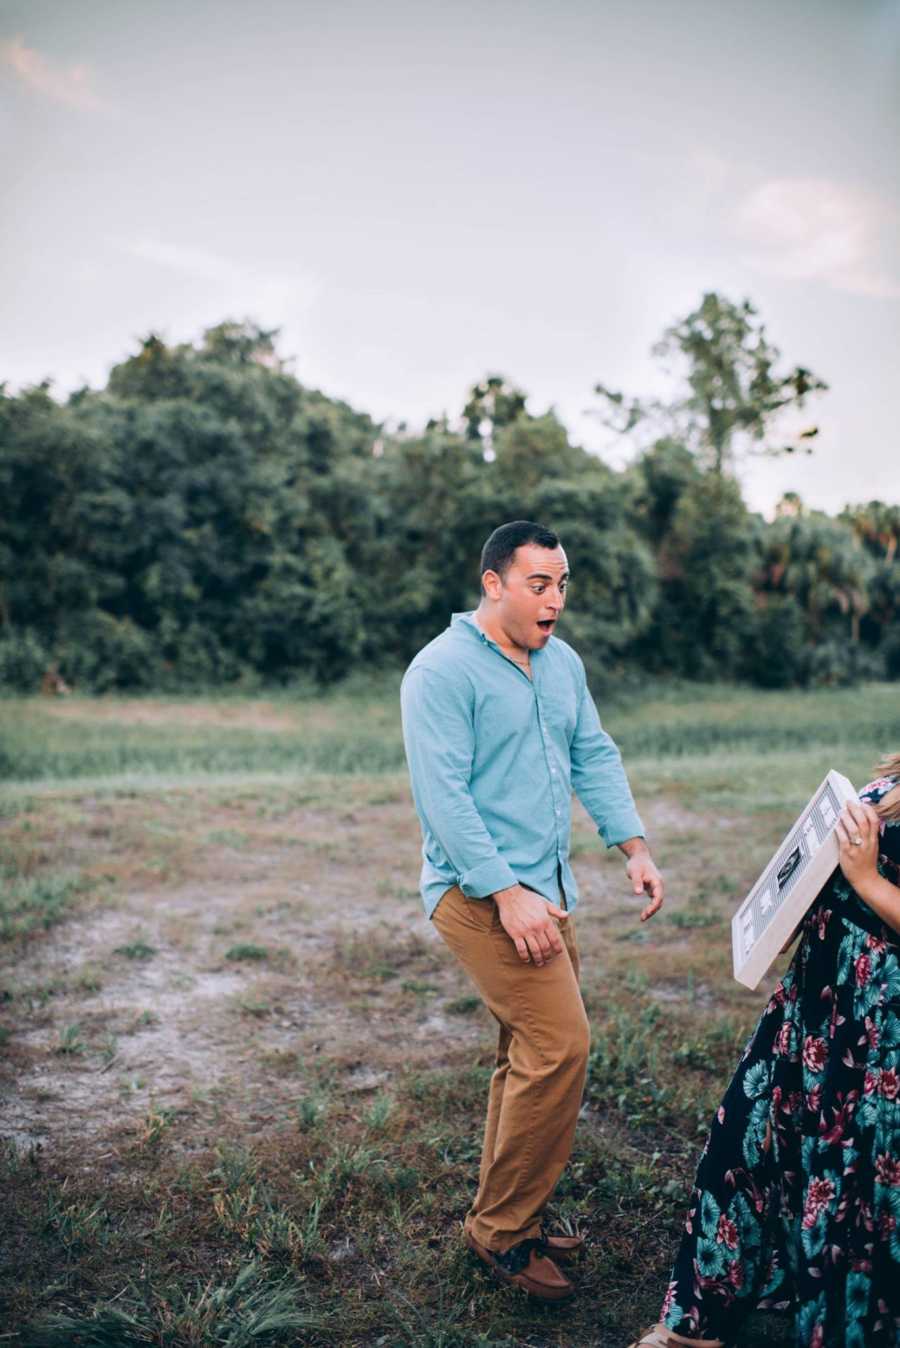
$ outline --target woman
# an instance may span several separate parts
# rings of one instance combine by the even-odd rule
[[[794,1311],[797,1348],[894,1348],[900,1341],[900,757],[899,753],[880,765],[880,774],[842,814],[837,826],[841,866],[806,915],[797,952],[756,1027],[712,1125],[699,1165],[687,1221],[658,1324],[643,1334],[631,1348],[732,1345],[742,1322],[757,1307]]]

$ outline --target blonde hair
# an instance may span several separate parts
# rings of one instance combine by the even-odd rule
[[[876,808],[879,814],[886,820],[900,820],[900,793],[893,789],[888,794],[894,797],[888,801],[883,800]],[[898,779],[900,785],[900,753],[884,757],[876,769],[878,776]]]

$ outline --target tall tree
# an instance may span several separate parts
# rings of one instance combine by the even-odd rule
[[[900,506],[874,500],[864,505],[848,506],[838,518],[851,527],[874,563],[874,573],[868,582],[868,608],[861,621],[862,638],[872,646],[883,648],[889,673],[895,678],[900,672]]]
[[[660,672],[694,678],[730,678],[742,672],[745,643],[753,607],[752,573],[757,521],[748,513],[736,481],[709,473],[698,475],[680,494],[668,528],[658,545],[659,599],[652,622],[639,648],[646,663]]]
[[[873,500],[864,505],[848,506],[841,512],[839,518],[850,525],[872,555],[889,564],[893,563],[900,549],[900,505],[893,505],[877,500]]]
[[[664,433],[690,447],[702,465],[719,476],[734,469],[736,457],[745,448],[771,455],[808,451],[819,429],[811,425],[789,440],[778,439],[781,415],[789,409],[803,407],[807,398],[828,386],[803,365],[779,371],[780,352],[769,340],[755,308],[746,300],[737,304],[712,291],[704,295],[699,307],[668,328],[652,352],[667,363],[669,370],[680,382],[681,390],[671,402],[627,397],[598,383],[595,390],[604,400],[604,421],[623,435],[647,426],[655,438]]]
[[[869,606],[869,587],[875,567],[872,560],[845,524],[817,511],[807,512],[794,497],[790,510],[779,514],[763,535],[757,585],[760,592],[794,597],[805,615],[807,639],[813,642],[823,639],[830,631],[856,644],[860,638],[860,623]]]
[[[702,476],[695,458],[686,447],[676,441],[664,438],[655,442],[626,470],[624,476],[631,488],[628,517],[644,538],[656,549],[661,546],[669,529],[679,501],[684,492]]]
[[[494,437],[497,431],[515,421],[525,410],[527,395],[504,376],[493,373],[471,388],[462,414],[467,438],[482,443],[487,459],[492,458]]]

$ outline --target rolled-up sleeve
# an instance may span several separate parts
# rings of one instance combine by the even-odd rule
[[[619,750],[607,732],[603,729],[597,709],[581,670],[581,691],[576,725],[570,747],[572,784],[578,797],[596,824],[600,835],[608,847],[635,837],[645,837],[644,826],[636,809]]]
[[[423,822],[443,850],[457,874],[460,887],[468,897],[483,897],[516,884],[516,876],[501,855],[475,804],[470,787],[474,747],[473,695],[464,680],[424,667],[413,667],[406,673],[401,690],[401,708],[404,742],[415,805]]]

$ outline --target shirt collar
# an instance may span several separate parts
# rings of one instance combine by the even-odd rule
[[[451,626],[459,628],[464,627],[470,629],[474,635],[486,644],[493,644],[477,623],[475,616],[475,610],[452,613],[451,618]]]

